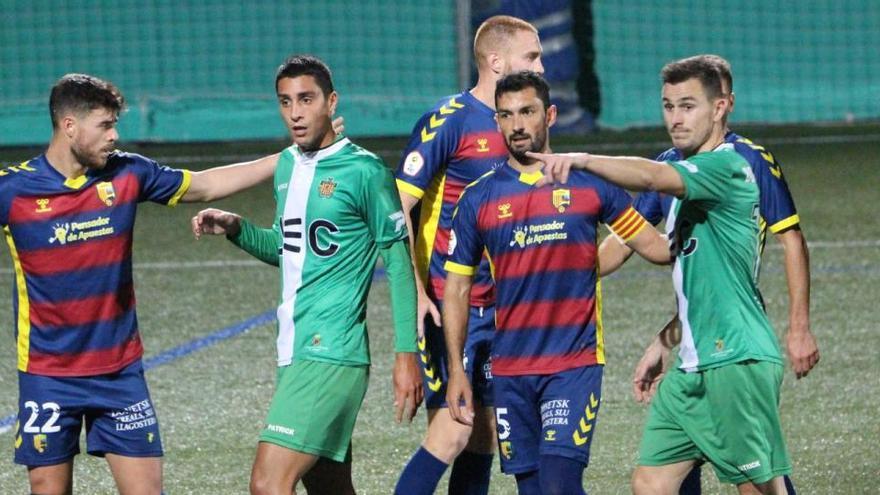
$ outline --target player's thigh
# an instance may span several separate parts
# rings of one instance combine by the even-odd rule
[[[319,458],[315,464],[302,478],[303,483],[310,495],[354,495],[355,492],[353,487],[351,475],[351,462],[339,462],[324,458]]]
[[[634,495],[678,495],[682,482],[695,465],[695,461],[690,460],[658,466],[647,466],[641,465],[637,466],[633,473],[632,482],[632,490]]]
[[[597,425],[600,406],[602,398],[602,383],[604,368],[601,364],[570,369],[542,377],[540,383],[538,402],[541,429],[540,452],[541,456],[558,456],[574,460],[586,466],[589,464],[590,452]]]
[[[89,405],[88,400],[89,392],[86,384],[78,378],[42,376],[19,372],[19,408],[14,433],[14,462],[33,468],[43,466],[53,466],[68,463],[79,451],[79,440],[84,412]],[[44,472],[55,472],[51,469]]]
[[[65,462],[53,465],[30,467],[28,469],[28,475],[31,493],[37,494],[54,495],[65,495],[72,494],[73,480],[73,460],[71,459]]]
[[[107,453],[105,456],[117,486],[120,495],[158,495],[162,493],[162,462],[160,457],[131,457]]]
[[[537,470],[539,466],[539,452],[541,441],[541,419],[538,390],[540,385],[540,377],[535,375],[521,376],[500,376],[494,375],[495,409],[497,428],[497,437],[502,471],[507,474],[519,474]]]
[[[366,392],[369,373],[368,366],[343,366],[315,361],[295,360],[292,364],[279,369],[277,385],[267,416],[266,425],[260,435],[260,441],[271,443],[290,450],[327,458],[342,462],[350,459],[350,443],[357,417]]]
[[[702,377],[696,373],[685,373],[679,370],[671,370],[659,385],[657,392],[651,402],[643,430],[639,449],[638,466],[657,467],[699,460],[703,456],[698,445],[700,431],[712,429],[711,418],[702,410],[707,410],[704,403],[698,402],[703,395],[703,386]],[[650,469],[645,472],[663,471]]]
[[[292,489],[319,460],[319,456],[294,450],[267,442],[261,441],[258,446],[251,474],[250,487],[252,494],[286,493]]]
[[[713,412],[713,432],[717,437],[713,443],[722,447],[713,450],[710,445],[704,448],[705,453],[712,463],[720,481],[738,484],[748,482],[763,484],[779,476],[790,473],[791,469],[778,412],[779,389],[782,381],[783,369],[780,364],[763,361],[746,361],[706,371],[707,400]]]
[[[137,361],[116,373],[87,378],[92,391],[90,398],[91,407],[86,414],[86,430],[87,450],[89,454],[99,456],[114,454],[118,456],[134,458],[157,458],[163,456],[163,451],[158,419],[150,396],[141,362]]]

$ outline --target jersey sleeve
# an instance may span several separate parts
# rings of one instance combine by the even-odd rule
[[[380,248],[389,246],[394,242],[407,239],[408,235],[406,224],[399,197],[392,174],[384,164],[380,162],[370,167],[366,167],[367,171],[363,187],[363,202],[361,206],[363,217],[376,243]]]
[[[760,192],[760,213],[772,233],[777,233],[799,224],[799,216],[787,183],[782,173],[781,167],[774,155],[761,146],[748,142],[738,142],[737,147],[747,147],[740,154],[744,156],[751,166]]]
[[[633,202],[633,208],[649,222],[653,225],[659,224],[665,217],[663,210],[662,198],[661,193],[654,191],[646,191],[638,194]]]
[[[728,156],[737,156],[731,152],[709,152],[695,155],[686,160],[666,162],[678,172],[685,186],[684,199],[695,202],[701,202],[707,204],[718,204],[724,200],[734,176],[733,169],[729,164]]]
[[[475,275],[480,264],[484,248],[484,244],[479,233],[477,219],[478,203],[474,189],[468,188],[463,192],[453,214],[452,227],[448,247],[448,257],[443,266],[447,272],[470,276]]]
[[[599,188],[601,202],[600,221],[606,224],[612,232],[626,242],[632,239],[647,225],[646,221],[632,205],[632,199],[626,191],[616,185],[603,181]]]
[[[175,206],[189,188],[191,180],[191,172],[183,169],[175,169],[161,165],[154,161],[138,155],[133,155],[141,188],[139,201],[148,201]]]
[[[456,150],[460,135],[461,127],[451,122],[457,115],[444,116],[442,110],[447,107],[443,105],[437,110],[425,114],[417,122],[413,129],[408,143],[395,173],[398,187],[401,191],[421,199],[433,179],[445,166]]]

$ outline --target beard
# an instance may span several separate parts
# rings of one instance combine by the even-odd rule
[[[114,147],[106,148],[102,148],[94,152],[89,151],[77,146],[71,146],[71,152],[78,162],[79,163],[89,169],[101,169],[105,167],[109,153],[113,152]]]
[[[506,140],[506,144],[509,152],[512,157],[522,164],[529,164],[534,162],[535,160],[526,156],[525,152],[540,152],[544,149],[546,141],[546,130],[542,130],[533,137],[525,133],[517,133],[509,135]],[[529,138],[529,142],[526,146],[518,145],[514,145],[512,141],[517,138]]]

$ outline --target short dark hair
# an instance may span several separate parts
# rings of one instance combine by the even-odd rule
[[[528,88],[533,88],[544,105],[544,110],[548,109],[550,105],[549,86],[546,81],[540,74],[527,70],[509,74],[503,77],[496,83],[495,96],[496,106],[500,96],[506,93],[522,91]]]
[[[331,72],[328,66],[318,58],[311,55],[292,55],[285,60],[279,67],[276,73],[275,85],[277,90],[279,81],[283,78],[294,78],[305,75],[312,76],[320,88],[325,96],[327,96],[334,91]]]
[[[120,90],[110,82],[90,75],[72,73],[65,75],[58,80],[52,88],[49,101],[50,117],[54,128],[58,127],[60,119],[66,112],[72,111],[80,115],[99,108],[106,109],[117,114],[125,108],[125,100]]]
[[[704,90],[710,99],[716,99],[722,97],[725,93],[722,84],[722,78],[728,83],[728,91],[732,91],[732,77],[729,70],[730,66],[723,58],[712,55],[699,55],[678,60],[667,64],[661,71],[661,79],[664,84],[678,84],[694,78],[699,79]]]

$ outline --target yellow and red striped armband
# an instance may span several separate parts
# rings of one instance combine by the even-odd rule
[[[612,223],[608,227],[625,242],[629,242],[634,237],[647,225],[646,221],[634,208],[630,206]]]

